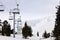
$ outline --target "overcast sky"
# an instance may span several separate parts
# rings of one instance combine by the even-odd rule
[[[48,15],[52,15],[55,14],[56,10],[55,6],[56,7],[59,3],[59,0],[17,0],[17,3],[19,3],[20,14],[22,18],[22,20],[28,20],[37,19]],[[0,1],[4,4],[5,8],[5,11],[1,13],[0,14],[0,19],[4,20],[2,19],[8,19],[9,14],[9,10],[12,9],[14,9],[16,6],[16,1],[14,0],[2,0]],[[2,16],[3,16],[3,17],[2,18]],[[16,15],[16,17],[17,17],[17,16]]]

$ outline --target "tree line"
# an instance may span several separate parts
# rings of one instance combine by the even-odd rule
[[[0,20],[0,26],[2,26],[2,31],[0,30],[1,35],[3,35],[3,36],[11,36],[11,34],[13,34],[13,29],[11,30],[11,25],[8,22],[7,20],[4,20],[3,23],[1,24],[1,20]],[[26,39],[29,36],[30,37],[34,35],[32,34],[32,29],[31,26],[28,26],[27,22],[25,22],[24,27],[22,28],[22,36],[23,36],[23,38],[25,38]],[[44,38],[48,38],[51,35],[48,33],[46,31],[43,33],[43,36]],[[39,36],[39,32],[37,32],[37,36]],[[3,24],[3,25],[2,24]],[[17,33],[16,34],[17,34]]]

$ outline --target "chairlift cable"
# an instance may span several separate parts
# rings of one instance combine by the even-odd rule
[[[17,0],[15,0],[17,8],[18,8],[19,4],[18,4]]]

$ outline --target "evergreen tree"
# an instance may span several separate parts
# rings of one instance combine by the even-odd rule
[[[56,13],[56,17],[55,26],[53,33],[54,37],[56,37],[56,39],[54,40],[60,40],[59,37],[60,39],[60,6],[58,6],[57,9],[58,9]]]
[[[8,25],[8,21],[6,19],[3,23],[2,30],[2,35],[10,36],[10,28],[11,30],[10,25]]]
[[[50,33],[48,33],[45,31],[43,35],[44,38],[49,38],[50,37]]]
[[[25,25],[22,30],[22,34],[24,38],[27,38],[29,35],[31,38],[32,34],[32,30],[31,27],[28,26],[26,22],[25,21]]]
[[[49,32],[47,35],[47,39],[48,38],[51,36]]]
[[[0,18],[0,26],[2,26],[2,23]]]
[[[47,38],[47,34],[46,30],[43,34],[43,37],[46,38]]]
[[[10,24],[8,24],[6,30],[7,34],[6,32],[6,36],[10,36],[11,32],[11,29]]]
[[[6,35],[6,29],[8,22],[6,20],[3,22],[2,31],[2,35]]]
[[[2,33],[2,23],[0,18],[0,33]]]
[[[37,36],[39,36],[39,32],[37,32]]]
[[[11,31],[11,34],[13,34],[13,28]]]

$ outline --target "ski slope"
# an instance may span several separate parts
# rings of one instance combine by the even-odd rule
[[[49,15],[51,16],[46,16],[43,18],[35,20],[27,21],[27,23],[30,27],[31,26],[34,36],[35,34],[36,36],[38,31],[41,38],[45,30],[49,33],[53,32],[51,31],[54,30],[55,23],[55,19],[56,19],[55,15]]]
[[[5,36],[0,36],[0,40],[54,40],[54,38],[48,38],[46,39],[35,36],[29,37],[26,39],[22,38],[22,35],[14,35],[17,37],[13,38],[13,35],[9,37]]]

